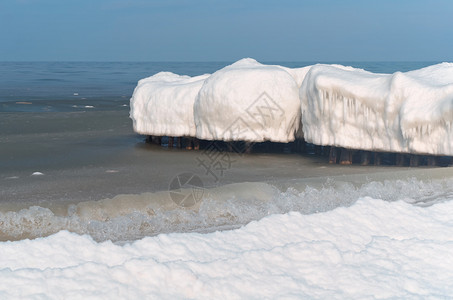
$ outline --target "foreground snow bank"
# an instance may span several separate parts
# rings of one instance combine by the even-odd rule
[[[309,71],[300,89],[300,94],[304,135],[307,141],[320,145],[330,145],[356,149],[443,155],[453,155],[452,123],[453,119],[453,63],[444,63],[405,73],[398,72],[391,74],[375,74],[359,69],[334,65],[315,65]]]
[[[295,140],[295,134],[300,124],[300,101],[298,95],[298,81],[301,81],[304,74],[295,70],[289,73],[287,68],[269,65],[263,65],[252,59],[243,59],[216,72],[206,80],[197,97],[194,110],[198,138],[210,140],[241,141],[248,141],[259,142],[267,140],[277,142],[288,142]]]
[[[160,72],[150,77],[140,80],[136,88],[130,101],[130,116],[133,121],[134,131],[140,134],[162,136],[195,136],[195,125],[193,117],[193,107],[196,96],[204,81],[209,75],[203,75],[194,77],[178,75],[170,72]]]
[[[37,297],[61,298],[92,297],[109,299],[124,298],[240,298],[251,299],[297,297],[306,297],[338,299],[363,298],[401,298],[449,297],[453,292],[453,254],[452,220],[453,202],[449,201],[422,208],[401,201],[390,202],[362,197],[351,207],[310,215],[295,213],[270,216],[237,230],[202,234],[165,234],[121,246],[109,242],[97,243],[87,236],[81,236],[64,231],[46,238],[0,243],[0,294],[2,298]]]

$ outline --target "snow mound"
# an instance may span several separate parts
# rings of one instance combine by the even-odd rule
[[[443,155],[453,155],[453,142],[451,129],[453,121],[453,63],[443,63],[414,71],[404,73],[398,72],[391,74],[375,74],[359,69],[334,65],[316,65],[311,67],[300,88],[300,95],[304,136],[307,141],[319,145],[330,145],[365,150]]]
[[[210,76],[207,74],[194,77],[178,75],[170,72],[161,72],[139,81],[130,101],[130,116],[133,121],[134,131],[140,134],[162,136],[195,136],[195,125],[193,117],[193,107],[195,99],[205,79]]]
[[[402,201],[391,202],[366,197],[358,199],[351,207],[340,207],[331,211],[303,216],[297,212],[269,216],[236,230],[201,234],[197,233],[167,234],[146,238],[120,246],[110,242],[96,243],[89,237],[63,231],[45,238],[0,243],[0,293],[3,299],[65,299],[69,298],[126,299],[248,299],[301,298],[316,299],[449,298],[453,292],[453,250],[452,223],[453,204],[452,200],[424,208],[411,205]]]
[[[196,134],[198,138],[210,140],[241,141],[248,141],[259,142],[267,140],[277,142],[288,142],[295,139],[295,134],[300,124],[300,101],[298,95],[298,81],[303,81],[304,70],[295,70],[288,73],[288,68],[260,64],[254,59],[243,59],[212,74],[204,83],[195,102],[194,109],[196,128]]]

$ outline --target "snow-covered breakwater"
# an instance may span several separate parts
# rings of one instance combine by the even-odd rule
[[[272,65],[263,65],[252,59],[243,59],[212,74],[192,78],[168,73],[160,73],[140,81],[131,99],[131,114],[136,132],[152,136],[188,136],[208,140],[260,142],[264,141],[289,142],[303,136],[306,141],[317,145],[341,147],[359,150],[438,155],[453,155],[452,123],[453,119],[453,63],[444,63],[405,73],[377,74],[360,69],[338,65],[316,65],[295,69]]]
[[[321,145],[329,145],[362,150],[447,155],[453,155],[453,143],[451,127],[453,120],[453,64],[444,63],[405,73],[398,72],[391,74],[376,74],[354,68],[331,65],[316,65],[311,68],[300,88],[300,96],[302,108],[302,119],[304,136],[307,141]]]

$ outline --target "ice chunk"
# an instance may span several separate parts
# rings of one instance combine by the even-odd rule
[[[298,95],[298,85],[295,79],[298,75],[300,79],[304,74],[300,70],[289,73],[286,68],[261,64],[251,58],[243,59],[212,74],[205,82],[200,90],[194,106],[196,129],[197,138],[212,140],[223,140],[227,141],[238,140],[259,142],[267,140],[277,142],[288,142],[294,140],[296,132],[300,124],[300,101]]]
[[[161,72],[150,77],[140,80],[136,88],[130,101],[130,116],[133,121],[133,127],[136,132],[141,134],[161,136],[195,136],[195,125],[193,117],[193,107],[196,96],[204,81],[209,75],[207,74],[194,77],[178,75],[170,72]]]

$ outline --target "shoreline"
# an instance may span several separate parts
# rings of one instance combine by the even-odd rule
[[[37,113],[3,113],[0,122],[0,141],[2,145],[0,152],[0,203],[25,203],[33,205],[45,202],[69,202],[73,203],[110,198],[122,194],[133,194],[167,191],[172,178],[184,172],[192,172],[202,179],[204,186],[211,187],[233,183],[246,182],[272,182],[334,176],[402,171],[409,170],[416,171],[431,169],[431,167],[419,167],[415,169],[409,167],[387,166],[331,165],[326,157],[295,153],[256,153],[241,155],[230,153],[231,166],[215,178],[199,162],[204,154],[203,150],[169,149],[145,143],[144,138],[132,132],[128,111],[124,110],[95,112],[91,111],[79,112]],[[442,169],[434,166],[435,170]]]
[[[47,236],[62,230],[91,235],[96,241],[109,240],[123,242],[169,232],[208,232],[237,228],[267,215],[283,213],[293,210],[308,214],[349,205],[371,191],[378,198],[389,190],[398,198],[400,185],[410,185],[416,202],[429,205],[430,198],[416,191],[425,189],[424,181],[428,182],[427,191],[437,193],[429,182],[442,178],[448,181],[453,175],[453,168],[427,167],[370,166],[329,164],[328,157],[296,153],[254,153],[248,154],[228,153],[231,164],[217,180],[199,163],[206,153],[202,150],[170,149],[145,142],[145,137],[135,134],[132,130],[127,109],[123,110],[45,113],[1,113],[0,124],[0,223],[0,240],[15,240]],[[168,190],[174,179],[187,172],[198,176],[202,184],[202,197],[192,206],[179,206]],[[448,184],[443,190],[449,191]]]

